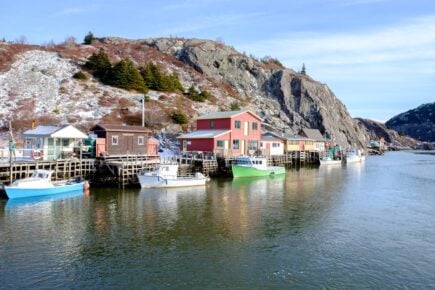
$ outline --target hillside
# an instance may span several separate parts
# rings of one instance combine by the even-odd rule
[[[435,142],[435,102],[433,103],[424,104],[416,108],[400,114],[392,118],[386,122],[386,126],[391,129],[395,130],[401,134],[410,136],[418,140],[422,141],[426,141]]]
[[[113,63],[128,57],[139,67],[150,61],[155,62],[164,72],[177,74],[185,92],[193,85],[199,90],[206,90],[212,95],[204,102],[193,101],[180,92],[164,92],[151,90],[147,93],[149,100],[146,104],[146,125],[155,130],[174,133],[194,129],[194,121],[197,116],[206,112],[229,109],[231,104],[238,103],[242,108],[252,110],[263,118],[264,122],[279,131],[289,130],[296,131],[303,127],[319,128],[321,132],[331,134],[338,143],[345,146],[349,144],[363,146],[368,140],[365,132],[358,127],[343,104],[326,85],[314,80],[307,75],[282,67],[280,63],[272,59],[259,60],[240,53],[228,46],[209,40],[167,38],[132,40],[111,37],[98,39],[90,45],[65,44],[46,47],[0,43],[0,101],[5,105],[0,108],[0,126],[6,126],[6,121],[12,118],[14,129],[29,128],[32,119],[36,119],[38,124],[49,123],[72,123],[85,130],[96,122],[140,124],[141,108],[137,93],[105,85],[95,78],[83,65],[91,54],[103,48]],[[173,124],[169,116],[173,112],[184,112],[189,118],[189,124],[184,125]],[[81,70],[87,75],[87,80],[75,80],[72,75]]]
[[[359,118],[354,118],[357,124],[366,134],[370,140],[378,140],[383,138],[387,144],[394,148],[405,148],[403,147],[415,148],[419,142],[412,138],[405,136],[400,136],[396,131],[387,128],[385,124],[371,120],[367,119]]]

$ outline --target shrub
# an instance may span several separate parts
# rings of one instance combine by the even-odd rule
[[[177,124],[184,124],[188,123],[188,119],[187,117],[184,113],[180,112],[173,112],[170,116],[173,122]]]
[[[90,32],[84,37],[84,41],[83,43],[87,45],[93,44],[92,43],[95,39],[94,34],[93,36],[92,32]]]
[[[89,78],[81,71],[76,72],[73,76],[73,78],[80,80],[86,80]]]
[[[231,103],[230,108],[231,111],[236,111],[241,110],[241,108],[239,102],[235,101]]]
[[[146,86],[151,89],[159,91],[168,91],[173,92],[178,91],[182,92],[184,89],[180,82],[177,74],[175,73],[168,75],[164,73],[160,70],[158,66],[151,62],[149,62],[144,66],[140,68],[140,72],[144,81]]]
[[[204,102],[207,98],[211,97],[211,95],[210,93],[206,91],[198,92],[193,85],[189,88],[187,95],[191,100],[199,102]]]

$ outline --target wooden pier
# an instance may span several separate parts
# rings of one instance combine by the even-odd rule
[[[15,161],[11,163],[0,163],[0,183],[8,184],[15,180],[25,178],[31,176],[36,169],[52,170],[53,174],[52,176],[53,180],[59,180],[73,178],[81,176],[88,180],[94,179],[96,159],[85,159],[81,160],[77,159],[61,159],[63,160],[47,161]]]
[[[81,176],[90,181],[91,184],[98,185],[109,185],[123,187],[136,184],[138,183],[137,174],[139,172],[154,170],[159,163],[175,163],[179,164],[179,174],[185,174],[199,172],[212,177],[227,176],[231,176],[231,165],[235,159],[234,157],[224,157],[214,156],[210,154],[202,154],[189,153],[167,159],[152,155],[131,155],[99,157],[95,159],[84,159],[80,160],[75,158],[49,161],[15,161],[11,163],[6,162],[0,163],[0,183],[8,184],[15,180],[25,178],[31,176],[36,169],[53,170],[53,180],[59,180],[73,178]],[[319,152],[295,151],[282,155],[268,157],[269,165],[291,167],[298,167],[317,163],[319,159]]]

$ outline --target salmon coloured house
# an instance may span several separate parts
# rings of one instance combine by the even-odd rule
[[[258,150],[261,138],[261,118],[247,109],[242,111],[233,111],[215,112],[200,116],[197,120],[197,130],[182,135],[178,137],[182,152],[200,151],[205,152],[211,152],[219,155],[230,156],[235,156],[253,154]]]

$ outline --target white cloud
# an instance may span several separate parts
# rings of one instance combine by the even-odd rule
[[[258,17],[262,15],[262,13],[248,13],[244,14],[233,14],[217,15],[209,16],[197,19],[193,19],[191,22],[185,23],[182,25],[174,25],[173,27],[154,33],[157,35],[171,35],[191,32],[206,29],[237,24],[250,18],[254,18]]]

